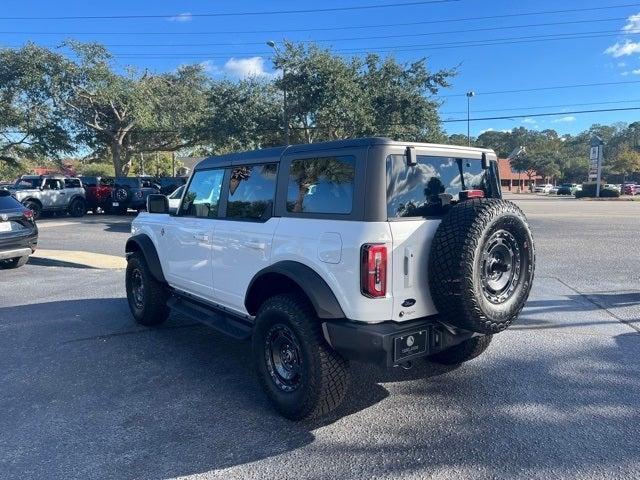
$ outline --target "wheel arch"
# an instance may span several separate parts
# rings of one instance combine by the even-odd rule
[[[329,286],[316,271],[301,263],[294,261],[281,261],[259,271],[250,282],[245,295],[245,307],[250,315],[255,315],[263,302],[273,295],[295,291],[304,295],[309,299],[318,317],[324,319],[338,319],[346,317],[335,295]]]
[[[40,205],[41,208],[43,208],[43,204],[41,200],[36,197],[28,197],[20,201],[23,205],[27,202],[29,201],[34,202]]]
[[[146,260],[149,269],[156,280],[160,282],[166,283],[162,268],[156,248],[153,242],[149,236],[145,234],[138,234],[129,238],[126,243],[125,250],[127,257],[136,252],[141,252]]]

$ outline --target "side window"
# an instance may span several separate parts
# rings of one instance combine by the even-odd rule
[[[218,209],[222,183],[224,175],[224,170],[218,169],[216,170],[203,170],[195,173],[189,185],[188,190],[183,200],[180,211],[181,215],[202,218],[216,218],[218,214]]]
[[[60,180],[54,179],[47,179],[45,180],[44,189],[47,190],[60,190],[62,187],[62,183]]]
[[[269,218],[272,214],[276,183],[277,169],[277,164],[267,164],[263,165],[257,165],[234,167],[231,171],[226,217],[231,218],[260,220]]]
[[[65,188],[80,188],[80,181],[77,179],[66,179],[65,178],[64,183]]]
[[[294,160],[291,164],[287,194],[287,211],[294,213],[348,214],[352,212],[355,169],[355,156],[341,156]]]

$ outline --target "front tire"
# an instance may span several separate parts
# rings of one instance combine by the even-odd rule
[[[482,354],[489,346],[492,339],[492,335],[484,335],[470,338],[457,345],[443,351],[427,357],[430,362],[446,365],[457,365],[475,358]]]
[[[158,325],[166,321],[170,312],[166,304],[167,298],[167,292],[164,284],[156,280],[147,265],[144,255],[140,252],[135,252],[128,259],[126,274],[126,286],[127,298],[131,312],[137,323],[147,326],[153,326]]]
[[[30,256],[22,256],[4,260],[0,260],[0,269],[13,269],[18,268],[26,264]]]
[[[292,420],[316,418],[328,413],[338,407],[344,399],[348,383],[348,362],[328,345],[322,334],[320,322],[308,301],[299,295],[286,294],[270,298],[262,305],[256,317],[256,323],[252,340],[253,356],[261,383],[267,395],[277,411],[285,417]]]

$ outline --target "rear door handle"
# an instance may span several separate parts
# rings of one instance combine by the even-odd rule
[[[266,248],[266,244],[265,242],[253,241],[248,241],[244,244],[249,248],[250,248],[258,250],[265,250]]]

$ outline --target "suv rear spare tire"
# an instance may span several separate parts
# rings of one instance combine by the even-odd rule
[[[517,318],[527,299],[533,282],[535,257],[532,235],[524,214],[514,203],[499,199],[473,199],[456,204],[441,221],[434,238],[429,259],[429,284],[434,303],[443,321],[459,328],[485,334],[497,333],[505,329]]]

